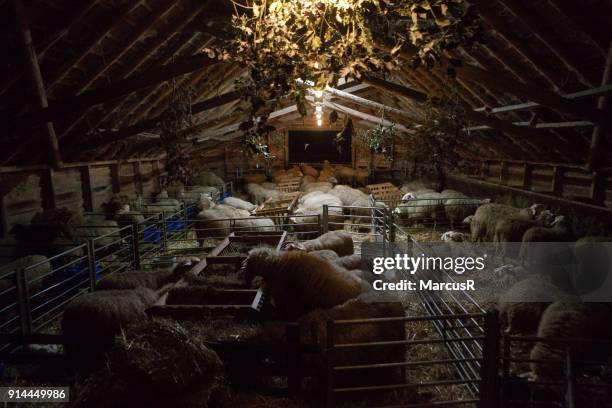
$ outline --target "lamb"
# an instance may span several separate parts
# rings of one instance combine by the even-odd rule
[[[225,204],[233,207],[239,209],[245,210],[250,212],[254,210],[257,206],[247,201],[234,197],[227,197],[223,200],[223,204]]]
[[[526,219],[531,219],[538,214],[541,209],[541,205],[536,204],[528,208],[520,209],[510,206],[501,204],[490,203],[479,206],[470,222],[471,235],[473,242],[492,242],[494,237],[495,228],[498,221],[501,217],[516,216],[524,217]]]
[[[332,231],[322,235],[317,238],[310,240],[288,244],[286,248],[288,251],[297,250],[309,252],[324,250],[333,250],[338,256],[343,257],[351,255],[354,253],[354,244],[351,236],[348,232],[342,231]]]
[[[197,175],[192,178],[191,182],[193,185],[206,186],[211,186],[215,187],[221,191],[225,188],[225,182],[218,176],[214,173],[209,171],[203,171]]]
[[[357,282],[336,274],[331,266],[323,260],[306,252],[296,251],[279,252],[269,248],[256,248],[251,250],[244,264],[245,277],[249,286],[255,276],[260,276],[264,279],[266,290],[274,301],[278,311],[283,317],[292,319],[297,318],[315,309],[327,309],[357,297],[361,292],[361,285]]]
[[[506,328],[506,332],[511,333],[519,333],[529,335],[534,334],[537,330],[540,319],[546,308],[553,302],[563,300],[570,301],[575,299],[573,295],[565,292],[545,279],[540,277],[530,277],[515,284],[501,296],[498,305],[503,324]]]
[[[90,366],[100,364],[105,353],[114,343],[115,336],[123,329],[134,323],[141,322],[147,318],[145,311],[147,307],[154,303],[157,298],[157,294],[149,289],[140,288],[133,290],[114,290],[94,292],[81,295],[70,302],[63,313],[62,322],[62,329],[64,336],[67,356],[80,365]]]
[[[440,193],[433,192],[420,194],[415,200],[411,200],[397,207],[394,211],[394,213],[401,217],[406,219],[410,222],[417,223],[420,221],[430,218],[434,221],[434,228],[443,211],[443,198]]]
[[[251,200],[257,205],[261,204],[268,199],[277,199],[281,197],[282,193],[277,190],[273,190],[265,188],[257,184],[250,183],[246,185],[246,189],[247,193],[251,196]]]
[[[538,326],[537,336],[542,338],[561,339],[579,339],[610,340],[612,335],[611,306],[606,303],[581,303],[555,302],[546,308]],[[531,368],[536,377],[554,379],[564,375],[563,367],[566,360],[566,351],[568,347],[572,357],[576,363],[574,369],[580,372],[593,365],[580,366],[579,361],[601,361],[603,365],[609,356],[609,344],[603,344],[583,342],[571,343],[563,343],[542,341],[535,343],[529,358],[537,361],[531,362]],[[561,366],[553,362],[561,362]],[[547,360],[553,364],[546,364]],[[581,373],[576,373],[577,377]]]
[[[451,228],[454,228],[455,223],[463,220],[467,217],[474,214],[480,205],[490,203],[490,199],[481,200],[479,199],[471,199],[462,193],[452,190],[443,190],[441,193],[444,199],[443,204],[446,217],[450,223]]]
[[[511,243],[521,242],[523,236],[526,231],[535,226],[549,225],[554,217],[550,211],[546,210],[539,214],[535,220],[528,216],[520,214],[512,216],[501,217],[495,226],[493,240],[496,251],[501,257],[517,257],[520,249],[517,245]]]

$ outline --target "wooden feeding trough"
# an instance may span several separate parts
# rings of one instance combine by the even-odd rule
[[[254,210],[254,214],[258,216],[263,216],[274,217],[273,219],[276,224],[281,224],[285,217],[289,215],[297,204],[297,201],[301,193],[296,191],[284,194],[280,199],[273,199],[271,198],[267,200],[256,209]]]
[[[376,201],[381,201],[385,203],[389,208],[394,208],[398,206],[401,201],[403,194],[401,190],[391,183],[385,183],[368,185],[367,188],[370,193]]]
[[[287,193],[289,193],[298,192],[300,188],[301,182],[301,178],[293,178],[295,179],[290,179],[284,182],[280,183],[277,184],[277,189],[282,192]]]
[[[286,238],[286,231],[253,231],[251,232],[233,232],[227,237],[213,250],[209,254],[206,259],[208,264],[239,264],[246,258],[250,249],[263,244],[273,247],[280,250]]]

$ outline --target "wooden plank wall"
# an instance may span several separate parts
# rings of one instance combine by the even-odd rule
[[[595,204],[604,204],[607,208],[612,208],[612,169],[607,169],[597,172],[590,172],[579,166],[570,166],[562,164],[513,161],[500,161],[484,160],[481,167],[481,179],[488,182],[554,196],[580,202],[589,202]]]
[[[10,230],[16,224],[27,224],[36,213],[44,209],[66,207],[72,209],[80,208],[84,211],[102,212],[104,202],[108,202],[114,193],[133,195],[137,193],[147,197],[158,191],[157,179],[164,171],[164,162],[160,159],[134,159],[122,162],[113,161],[69,164],[59,170],[53,170],[45,166],[11,167],[0,167],[0,236],[7,237]]]

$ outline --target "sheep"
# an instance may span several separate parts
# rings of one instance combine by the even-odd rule
[[[214,173],[209,171],[203,171],[197,175],[192,178],[191,182],[193,185],[206,186],[212,186],[222,191],[224,189],[225,183],[221,178]]]
[[[355,170],[348,166],[338,165],[333,169],[335,169],[336,177],[338,180],[338,182],[350,184],[352,184],[354,180],[355,174]]]
[[[206,210],[201,211],[196,217],[196,233],[198,241],[201,246],[207,237],[224,237],[229,235],[231,225],[237,230],[256,231],[272,231],[276,228],[274,223],[270,218],[251,217],[248,211],[235,208],[224,204],[220,204]]]
[[[307,184],[316,182],[317,180],[317,178],[312,176],[306,175],[302,178],[300,185],[300,189],[301,188]]]
[[[511,333],[518,333],[530,335],[535,333],[538,327],[538,323],[547,306],[556,301],[563,300],[570,300],[575,299],[573,295],[564,291],[542,277],[535,276],[527,278],[516,283],[501,296],[498,303],[498,309],[506,332]]]
[[[576,339],[608,340],[612,339],[612,324],[611,317],[612,307],[606,303],[583,303],[555,302],[546,308],[540,321],[537,331],[537,336],[542,338],[561,339],[569,340]],[[609,344],[590,343],[586,342],[564,343],[540,341],[535,344],[530,354],[530,359],[535,361],[530,363],[533,373],[539,378],[545,378],[554,379],[563,376],[566,358],[566,349],[570,352],[575,364],[576,376],[593,365],[584,366],[579,364],[580,361],[600,361],[604,365],[609,355]],[[546,361],[554,362],[546,365]],[[562,364],[555,364],[555,360]]]
[[[143,214],[139,212],[131,211],[129,205],[124,205],[121,209],[114,214],[111,219],[112,219],[118,223],[119,227],[123,227],[134,224],[139,224],[144,222],[145,218]]]
[[[192,261],[190,260],[171,268],[165,268],[148,271],[134,271],[110,274],[105,276],[96,283],[96,290],[106,290],[129,289],[133,289],[141,287],[153,290],[158,290],[168,284],[177,282],[181,278],[192,268]]]
[[[325,160],[323,164],[322,168],[317,179],[320,182],[327,182],[332,181],[329,179],[336,179],[336,173],[334,168],[333,168],[328,160]]]
[[[446,243],[453,242],[465,242],[469,240],[469,235],[464,233],[453,231],[448,231],[444,233],[443,233],[441,237],[441,241]]]
[[[546,210],[539,214],[536,219],[531,219],[531,216],[527,216],[523,214],[518,214],[510,216],[501,216],[495,226],[493,240],[497,254],[503,257],[515,257],[519,255],[520,246],[511,243],[521,242],[523,236],[526,231],[532,227],[537,226],[549,226],[553,218],[552,212]]]
[[[529,220],[539,213],[540,206],[536,204],[531,207],[522,209],[502,204],[488,203],[478,207],[470,222],[471,237],[473,242],[492,242],[494,235],[496,225],[499,219],[503,217],[514,216],[519,216]]]
[[[223,200],[223,204],[225,204],[233,207],[239,209],[245,210],[250,212],[254,210],[257,206],[247,201],[234,197],[227,197]]]
[[[365,292],[372,290],[372,288],[368,283],[363,281],[363,272],[359,268],[361,265],[361,257],[358,255],[351,255],[343,257],[339,257],[333,250],[317,250],[309,252],[309,253],[322,259],[329,263],[333,267],[335,272],[341,275],[353,280],[357,277],[362,286],[362,290]]]
[[[246,192],[250,195],[251,199],[255,204],[260,205],[268,199],[278,199],[282,196],[282,192],[275,190],[265,188],[258,184],[250,183],[246,185]]]
[[[312,311],[299,319],[301,338],[301,344],[323,346],[328,345],[327,321],[334,320],[376,319],[383,318],[405,317],[404,307],[398,302],[368,302],[366,294],[326,310],[320,309]],[[392,321],[383,323],[378,322],[346,325],[336,325],[334,333],[334,345],[382,342],[400,342],[406,340],[406,330],[404,321]],[[401,344],[384,347],[368,347],[366,352],[357,352],[365,349],[358,348],[338,349],[334,352],[334,366],[395,363],[405,361],[406,347]],[[334,382],[335,386],[364,386],[369,385],[403,383],[402,371],[398,366],[377,370],[374,377],[367,371],[358,371],[335,374]]]
[[[247,174],[243,177],[245,182],[249,184],[259,184],[264,182],[267,180],[267,176],[265,174],[261,174],[257,173],[259,174]]]
[[[352,254],[350,255],[341,256],[336,262],[339,265],[350,271],[356,269],[360,269],[362,265],[362,260],[361,255],[357,254]]]
[[[181,207],[181,203],[177,199],[169,198],[167,193],[164,189],[157,197],[155,203],[148,205],[143,206],[143,212],[148,214],[157,213],[174,213],[180,211]]]
[[[415,200],[411,200],[397,207],[394,211],[394,213],[401,217],[406,219],[410,222],[417,223],[422,220],[430,218],[434,221],[434,228],[443,210],[443,199],[440,193],[433,192],[420,194]]]
[[[443,190],[441,193],[444,199],[443,204],[446,217],[450,223],[451,228],[454,228],[455,222],[462,221],[467,217],[474,214],[480,205],[490,203],[490,199],[486,199],[482,200],[469,198],[462,193],[452,190]]]
[[[351,255],[354,253],[354,245],[352,237],[350,233],[343,231],[332,231],[322,235],[317,238],[305,241],[297,242],[288,244],[285,248],[289,251],[296,250],[310,252],[324,250],[333,250],[338,256],[343,257]]]
[[[370,175],[370,171],[371,170],[367,169],[357,168],[359,169],[355,169],[354,176],[356,184],[361,186],[365,186],[368,184],[368,180]]]
[[[323,205],[342,207],[342,201],[338,198],[330,194],[307,194],[300,202],[298,207],[306,212],[309,211],[322,209]]]
[[[305,193],[309,193],[315,191],[319,191],[325,193],[329,192],[333,187],[332,183],[328,182],[312,182],[314,183],[302,184],[299,190]]]
[[[158,294],[149,289],[139,288],[134,290],[118,290],[100,291],[84,294],[76,298],[69,303],[63,313],[62,320],[62,331],[64,335],[67,356],[79,364],[87,366],[99,364],[104,354],[114,343],[115,336],[123,329],[134,323],[142,321],[148,317],[145,312],[146,308],[155,302]]]
[[[294,180],[292,179],[300,178],[304,175],[298,166],[293,166],[292,168],[285,170],[280,170],[272,174],[273,178],[276,183],[281,183]]]
[[[117,242],[120,238],[119,228],[120,229],[119,223],[115,220],[109,220],[87,217],[82,224],[76,226],[77,236],[77,240],[80,242],[85,242],[90,239],[94,239],[98,237],[104,237],[102,238],[96,239],[96,247],[103,247]]]
[[[336,274],[331,266],[325,261],[308,253],[299,251],[291,251],[279,252],[269,248],[256,248],[251,250],[243,266],[248,286],[256,276],[261,276],[264,280],[266,290],[274,301],[278,311],[284,318],[297,318],[313,310],[320,308],[326,309],[343,303],[358,296],[361,292],[361,286],[358,282]]]
[[[309,165],[305,164],[301,165],[301,170],[304,176],[309,176],[314,178],[314,179],[318,178],[319,174],[319,171],[313,167]]]
[[[557,216],[549,227],[544,227],[538,226],[530,228],[523,234],[522,241],[520,249],[519,256],[523,263],[538,261],[532,258],[535,256],[534,251],[541,249],[536,246],[535,248],[529,243],[536,242],[565,242],[571,239],[568,225],[564,216]]]
[[[42,255],[27,255],[11,262],[0,267],[0,294],[9,289],[16,287],[16,281],[17,271],[28,268],[25,272],[25,279],[30,295],[37,294],[42,287],[46,276],[50,274],[52,270],[51,264],[46,256]],[[4,306],[4,301],[0,304]],[[4,297],[4,294],[0,296]]]

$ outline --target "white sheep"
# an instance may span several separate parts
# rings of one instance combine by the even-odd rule
[[[450,223],[451,228],[454,228],[455,223],[463,220],[467,217],[474,214],[480,205],[490,203],[490,199],[475,199],[467,197],[465,194],[454,190],[444,190],[440,193],[444,199],[443,204],[446,217]]]
[[[257,206],[247,201],[234,197],[227,197],[223,200],[223,204],[231,206],[235,208],[245,210],[250,212],[254,210]]]
[[[304,184],[301,185],[300,190],[305,193],[309,193],[315,191],[320,191],[326,193],[330,191],[333,187],[332,183],[325,181],[327,182],[315,182]]]
[[[418,198],[403,203],[394,210],[394,213],[410,222],[415,223],[428,219],[432,219],[434,223],[434,229],[438,220],[443,212],[443,199],[440,193],[432,192],[426,192],[418,195],[414,195]]]
[[[541,205],[536,204],[528,208],[520,209],[508,205],[493,203],[489,203],[479,206],[474,215],[470,221],[470,227],[473,242],[492,242],[494,237],[495,227],[500,218],[504,217],[513,216],[523,217],[527,219],[533,219],[541,210]]]
[[[232,229],[240,231],[272,231],[276,228],[274,223],[270,218],[251,217],[248,211],[235,208],[224,204],[220,204],[206,210],[201,211],[197,216],[195,226],[198,241],[201,245],[207,237],[223,237],[228,236]]]

